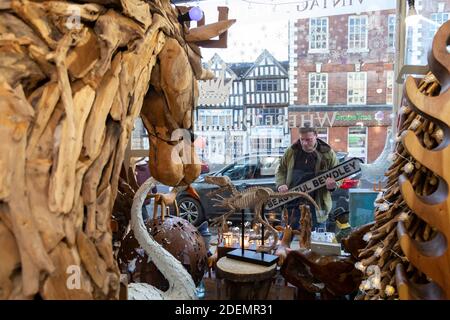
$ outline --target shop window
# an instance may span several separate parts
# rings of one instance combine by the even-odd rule
[[[354,52],[363,51],[367,51],[368,47],[368,20],[367,16],[350,16],[348,23],[348,50]]]
[[[349,127],[348,132],[348,157],[354,157],[362,159],[365,163],[367,160],[367,127]]]
[[[349,72],[347,78],[347,100],[348,104],[366,104],[366,92],[367,72]]]
[[[394,72],[392,71],[387,71],[387,75],[386,94],[386,104],[392,105],[393,103],[393,88]]]
[[[318,51],[324,51],[328,50],[328,18],[324,17],[325,18],[311,18],[309,28],[309,39],[310,37],[309,45],[309,49],[311,52]]]
[[[328,74],[324,73],[309,73],[309,105],[327,105],[328,80]]]

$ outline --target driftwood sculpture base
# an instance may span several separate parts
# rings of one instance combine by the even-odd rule
[[[273,278],[276,272],[276,263],[268,267],[249,263],[227,258],[228,257],[222,257],[217,263],[217,274],[218,278],[225,279],[225,286],[227,297],[232,300],[262,300],[266,299],[270,289]]]

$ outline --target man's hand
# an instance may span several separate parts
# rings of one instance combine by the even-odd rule
[[[328,190],[332,190],[336,189],[337,185],[336,181],[332,178],[327,178],[326,181],[326,187]]]
[[[286,185],[282,185],[278,187],[278,192],[283,193],[287,192],[288,190],[288,186]]]

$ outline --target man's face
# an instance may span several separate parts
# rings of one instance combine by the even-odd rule
[[[306,133],[301,133],[300,136],[300,140],[303,150],[307,151],[308,152],[313,151],[316,144],[317,136],[314,132],[308,132]]]

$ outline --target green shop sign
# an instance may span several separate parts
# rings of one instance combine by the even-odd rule
[[[340,121],[371,121],[373,120],[372,115],[354,114],[347,114],[345,115],[337,114],[335,120]]]

